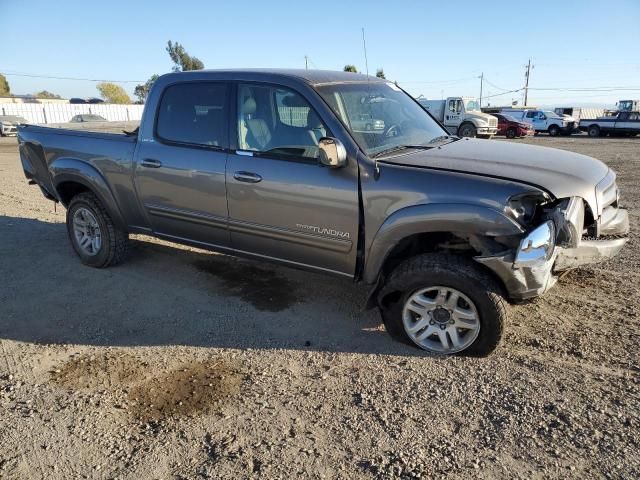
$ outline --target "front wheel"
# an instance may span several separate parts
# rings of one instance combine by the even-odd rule
[[[128,234],[117,228],[106,210],[94,194],[86,192],[73,197],[68,207],[66,219],[68,234],[73,247],[83,263],[91,267],[103,268],[120,263],[126,257],[128,246]]]
[[[560,132],[560,128],[556,125],[552,125],[548,128],[548,132],[550,136],[558,136]]]
[[[511,127],[507,129],[506,133],[506,137],[510,139],[512,139],[516,138],[517,134],[516,129],[512,127]]]
[[[472,124],[468,123],[464,123],[459,129],[458,135],[461,137],[476,137],[477,133],[476,127]]]
[[[597,125],[593,125],[589,127],[588,132],[589,137],[599,137],[601,134],[600,127]]]
[[[493,278],[470,260],[460,256],[440,254],[425,254],[406,260],[394,270],[380,294],[381,312],[388,333],[396,340],[436,354],[459,354],[473,356],[486,356],[495,350],[500,341],[507,315],[505,303],[500,287]]]

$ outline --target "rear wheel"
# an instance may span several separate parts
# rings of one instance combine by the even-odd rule
[[[511,127],[507,129],[506,133],[506,137],[510,139],[512,139],[516,138],[517,134],[516,129],[512,127]]]
[[[76,195],[71,201],[68,208],[66,220],[69,237],[73,247],[83,263],[93,267],[102,268],[118,264],[125,259],[128,248],[128,234],[116,227],[108,213],[94,194],[86,192]]]
[[[458,354],[474,356],[486,356],[496,348],[500,341],[506,319],[506,309],[501,289],[494,279],[471,261],[461,256],[438,254],[425,254],[406,260],[395,269],[381,292],[381,313],[388,333],[396,340],[436,354]]]
[[[476,137],[477,133],[477,131],[474,125],[469,123],[465,123],[460,126],[458,133],[459,137]]]
[[[601,131],[599,126],[597,125],[593,125],[588,128],[588,135],[591,137],[598,137],[601,135]]]
[[[560,128],[556,125],[552,125],[548,128],[548,132],[550,136],[558,136],[560,132]]]

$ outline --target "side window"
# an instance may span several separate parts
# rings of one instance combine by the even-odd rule
[[[156,135],[161,139],[185,144],[222,147],[227,146],[229,120],[228,115],[228,85],[220,83],[183,83],[170,86],[163,93],[159,109],[156,126]]]
[[[534,118],[536,113],[537,112],[531,111],[527,111],[526,116],[526,118]]]
[[[460,100],[450,100],[449,103],[449,111],[452,113],[460,113],[462,109],[462,101]]]
[[[637,113],[630,113],[629,116],[629,120],[633,121],[637,121],[638,120],[640,115]]]
[[[318,139],[329,135],[329,131],[315,111],[304,98],[295,92],[283,87],[247,84],[240,84],[238,90],[238,142],[240,149],[279,156],[286,156],[308,158],[318,158]]]

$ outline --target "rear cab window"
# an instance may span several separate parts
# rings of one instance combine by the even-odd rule
[[[157,138],[165,142],[216,148],[228,148],[229,104],[230,84],[213,82],[188,82],[168,86],[163,93],[157,115],[155,133]]]

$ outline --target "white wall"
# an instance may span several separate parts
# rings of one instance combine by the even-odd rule
[[[140,121],[144,106],[140,105],[93,104],[54,104],[0,103],[0,115],[18,115],[24,117],[32,123],[64,123],[69,121],[74,115],[91,113],[99,115],[110,121]]]

